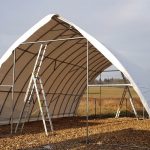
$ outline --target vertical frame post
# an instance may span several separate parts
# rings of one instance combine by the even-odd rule
[[[143,105],[143,121],[145,118],[145,109]]]
[[[89,70],[88,65],[89,64],[88,61],[89,61],[88,56],[88,48],[89,44],[87,39],[87,55],[86,53],[87,57],[87,86],[86,99],[86,144],[90,143],[89,142],[89,126],[88,128],[89,124],[88,120],[89,118],[89,96],[88,98],[89,94],[89,81],[88,77],[89,79],[88,70]]]
[[[130,97],[129,100],[134,113],[136,118],[137,118],[138,121],[138,117],[139,118],[136,110],[133,102],[133,98],[131,93],[129,87],[128,88],[127,87],[128,91]]]
[[[99,90],[99,114],[101,118],[101,115],[102,111],[101,106],[102,102],[100,101],[102,101],[102,97],[101,92],[102,94],[101,90],[102,90],[100,85]],[[101,81],[102,80],[101,73],[100,75],[100,84],[102,84]]]
[[[14,50],[13,53],[13,73],[12,78],[13,76],[12,83],[12,89],[11,87],[12,91],[12,96],[11,94],[12,102],[11,115],[11,135],[13,132],[13,114],[14,100],[14,90],[15,78],[15,74],[16,60],[16,50]]]
[[[97,109],[96,104],[97,106],[97,101],[96,103],[97,99],[95,98],[94,97],[95,107],[95,118],[97,114],[97,110],[96,112]]]
[[[127,107],[128,103],[127,102],[127,97],[126,100],[126,118],[127,116]]]

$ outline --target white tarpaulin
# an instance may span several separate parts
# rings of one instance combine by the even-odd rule
[[[132,71],[132,77],[129,73],[116,57],[105,47],[99,42],[80,28],[72,23],[64,19],[57,15],[48,15],[29,30],[14,43],[7,51],[0,60],[0,85],[12,85],[13,59],[14,59],[13,52],[15,49],[15,75],[14,82],[15,80],[14,89],[14,118],[17,119],[22,108],[24,96],[26,91],[33,68],[40,45],[40,42],[37,44],[31,43],[39,41],[55,40],[47,43],[47,47],[45,57],[40,71],[40,75],[43,81],[50,112],[53,117],[74,116],[81,98],[86,88],[86,83],[87,47],[87,39],[89,43],[88,47],[89,49],[89,82],[93,80],[104,70],[109,67],[113,64],[117,69],[121,71],[130,82],[133,87],[139,96],[143,104],[149,115],[150,115],[150,108],[149,110],[150,101],[149,97],[141,89],[138,85],[142,83],[142,79],[136,78],[135,77]],[[6,121],[6,123],[9,123],[11,115],[10,111],[8,111],[11,107],[11,89],[7,87],[0,89],[0,121]],[[39,119],[38,118],[39,111],[36,100],[30,111],[31,117]],[[62,40],[54,41],[60,39],[65,39],[68,38],[75,38],[77,39],[71,40]],[[24,42],[31,42],[27,44],[21,44]],[[78,38],[76,37],[85,37],[83,38]]]

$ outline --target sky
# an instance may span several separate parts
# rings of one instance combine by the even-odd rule
[[[40,20],[47,15],[52,13],[61,15],[68,20],[80,27],[93,36],[99,41],[105,45],[115,56],[117,56],[124,66],[129,70],[131,75],[135,78],[136,82],[141,86],[145,86],[150,89],[150,67],[149,63],[150,53],[150,0],[73,0],[75,1],[67,0],[46,0],[42,1],[32,0],[29,1],[25,0],[24,1],[18,0],[1,0],[0,9],[0,16],[1,20],[0,27],[0,58],[3,54],[11,45],[14,42],[24,33],[36,23]],[[143,78],[143,81],[139,81],[139,78]]]

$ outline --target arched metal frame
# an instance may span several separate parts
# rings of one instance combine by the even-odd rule
[[[86,88],[88,91],[89,83],[94,79],[102,72],[112,64],[97,48],[92,45],[88,39],[83,36],[76,28],[72,26],[68,23],[61,20],[54,16],[48,23],[43,26],[33,34],[24,42],[18,45],[5,63],[7,64],[7,68],[3,64],[0,70],[4,75],[0,79],[0,86],[6,86],[10,87],[10,90],[3,91],[5,90],[0,91],[2,94],[4,91],[3,100],[1,103],[0,111],[0,115],[5,112],[4,107],[5,108],[10,95],[12,100],[12,113],[6,116],[10,118],[5,122],[11,124],[11,134],[13,130],[13,123],[17,122],[17,114],[20,110],[19,106],[22,107],[22,97],[25,95],[27,86],[31,75],[33,66],[38,52],[38,48],[41,43],[46,43],[48,47],[43,63],[43,68],[41,69],[40,76],[42,77],[45,89],[46,97],[47,97],[50,111],[53,117],[60,117],[71,116],[75,115],[77,109],[79,105],[80,100]],[[37,107],[36,98],[35,98],[30,114],[28,121],[37,120],[41,119],[39,111]],[[10,74],[12,74],[12,80],[10,85],[6,85],[6,82]],[[87,138],[88,136],[88,92],[87,93]],[[36,116],[33,115],[36,110]]]
[[[50,103],[49,101],[49,106],[57,98],[54,98],[54,94],[58,94],[57,100],[53,109],[53,113],[55,109],[56,104],[57,106],[58,100],[60,95],[64,95],[64,97],[62,101],[60,106],[64,104],[63,103],[63,102],[66,96],[69,96],[68,102],[66,104],[64,111],[62,115],[65,115],[65,111],[70,100],[69,100],[73,95],[75,100],[72,102],[69,113],[70,111],[71,113],[73,105],[75,104],[75,110],[72,112],[75,113],[78,105],[78,101],[79,101],[84,91],[87,87],[85,83],[86,80],[87,82],[87,78],[85,78],[85,76],[87,73],[87,67],[84,67],[86,63],[87,64],[86,56],[83,55],[82,59],[81,59],[75,64],[71,64],[71,62],[67,63],[64,61],[60,61],[60,64],[56,66],[56,62],[59,61],[59,60],[48,57],[50,56],[45,56],[45,60],[48,59],[52,59],[52,61],[41,73],[41,77],[47,69],[52,65],[54,64],[54,72],[60,65],[61,67],[61,63],[66,63],[67,66],[66,67],[69,65],[73,66],[70,68],[65,76],[66,76],[71,73],[73,74],[71,75],[69,79],[65,81],[66,83],[67,84],[74,74],[74,70],[78,74],[77,77],[81,76],[81,79],[78,81],[76,86],[74,87],[73,92],[81,81],[83,80],[83,84],[79,86],[77,93],[75,94],[69,93],[69,89],[71,88],[71,84],[66,93],[63,93],[63,88],[64,90],[65,86],[62,88],[60,93],[55,93],[57,92],[51,93],[49,92],[51,88],[51,87],[47,90],[49,91],[45,93],[48,95],[49,94],[53,94]],[[29,52],[28,50],[24,50],[19,47],[15,50],[14,51],[14,56],[13,63],[8,70],[5,75],[6,76],[11,72],[12,66],[13,68],[13,81],[12,85],[0,85],[3,86],[10,86],[11,88],[11,90],[9,90],[1,108],[1,113],[3,110],[3,108],[7,99],[11,92],[12,96],[12,112],[9,123],[11,124],[11,134],[13,130],[13,113],[17,104],[19,98],[22,93],[26,94],[25,93],[23,90],[25,86],[28,82],[30,78],[30,74],[28,77],[25,83],[20,91],[14,91],[14,87],[15,83],[21,74],[30,62],[32,60],[38,55],[35,53]],[[99,52],[95,52],[95,47],[92,51],[92,45],[89,47],[86,42],[83,42],[82,44],[77,50],[70,54],[70,56],[77,52],[78,51],[82,48],[88,49],[88,51],[91,49],[90,55],[94,55],[89,59],[88,57],[88,61],[90,60],[91,60],[90,64],[88,63],[89,66],[92,66],[92,69],[88,69],[88,73],[89,71],[91,72],[87,74],[91,74],[91,79],[92,81],[93,77],[97,76],[97,72],[101,71],[102,69],[103,64],[108,66],[108,60],[107,62],[103,55],[99,57],[94,61],[92,61],[93,56],[94,57],[96,58],[99,54]],[[16,76],[15,75],[16,68],[15,67],[17,62],[25,52],[30,54],[33,55],[33,56],[29,62],[25,65],[20,73]],[[78,41],[74,43],[75,44],[68,48],[68,50],[72,47],[78,42],[80,42],[84,39],[86,39],[83,37],[71,37],[73,38],[59,39],[45,41],[41,41],[39,42],[41,43],[45,43],[49,44],[50,42],[63,41],[64,41],[62,45],[67,41],[70,40],[78,40]],[[16,60],[16,53],[18,50],[23,52],[22,53]],[[39,43],[38,41],[36,42],[30,42],[22,43],[23,45],[28,44],[37,44]],[[14,103],[14,93],[18,93],[18,95]],[[50,75],[51,77],[51,72],[50,74],[45,81],[44,85],[48,82]],[[80,56],[85,53],[85,51],[81,51]],[[32,115],[32,111],[34,107],[34,104],[31,110],[30,115]],[[78,73],[78,69],[82,69],[82,71]],[[2,84],[5,79],[4,80],[4,77],[1,81]],[[61,107],[60,107],[58,113],[60,114]],[[78,55],[74,58],[74,60],[77,59]],[[101,67],[98,65],[96,64],[101,63]],[[78,79],[76,77],[73,82],[74,82]],[[84,62],[80,65],[78,65],[79,64],[83,61]],[[62,81],[63,83],[63,80],[61,80],[60,84],[60,86]],[[39,119],[39,114],[38,112],[38,118],[36,119]],[[56,90],[55,90],[56,92],[59,86],[58,86]],[[58,74],[58,76],[59,78],[60,74]],[[75,70],[74,67],[77,67]],[[54,81],[53,81],[54,84],[56,82]],[[98,63],[95,64],[95,62],[96,62]],[[57,79],[57,76],[56,78],[55,80]],[[80,92],[83,91],[82,93]],[[29,120],[30,122],[30,117]]]

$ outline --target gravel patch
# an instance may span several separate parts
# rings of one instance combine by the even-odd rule
[[[117,119],[113,118],[107,119],[93,119],[89,120],[89,140],[87,145],[86,142],[86,122],[85,118],[73,117],[75,118],[67,118],[53,119],[53,123],[55,131],[54,134],[50,133],[47,137],[44,132],[43,126],[41,121],[26,123],[22,134],[16,133],[18,134],[9,135],[10,126],[0,126],[0,150],[14,150],[18,149],[23,150],[131,150],[146,150],[150,149],[150,120],[137,120],[133,118],[121,118]]]

